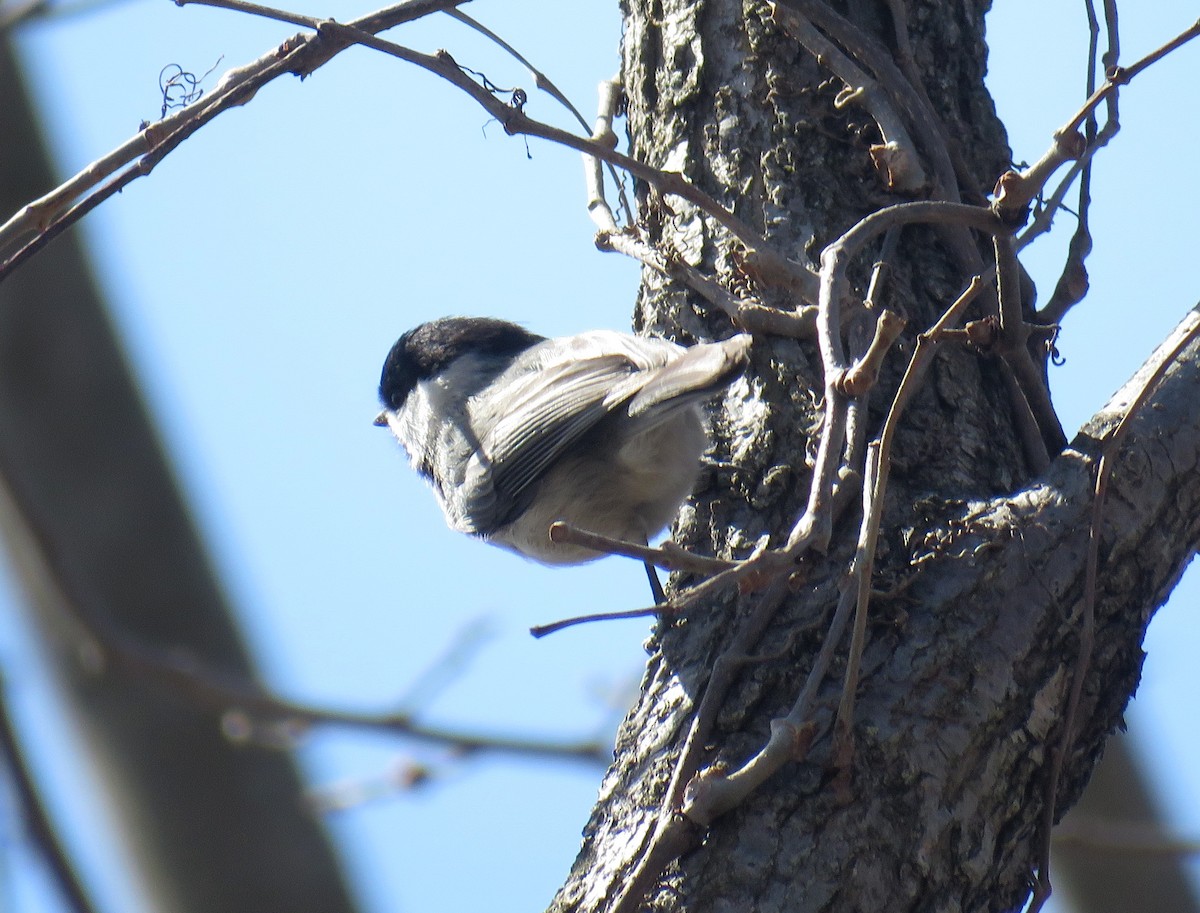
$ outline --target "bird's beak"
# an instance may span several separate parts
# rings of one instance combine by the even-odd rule
[[[381,411],[375,418],[373,422],[374,426],[388,426],[388,415],[387,411]]]

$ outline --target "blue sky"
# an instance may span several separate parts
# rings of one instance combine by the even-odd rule
[[[379,366],[397,334],[423,320],[449,313],[495,313],[551,336],[595,327],[628,328],[638,271],[630,261],[594,250],[577,154],[537,141],[509,138],[466,98],[430,75],[364,49],[352,49],[305,81],[281,80],[196,134],[145,178],[86,218],[82,231],[198,523],[269,683],[282,694],[326,705],[387,710],[463,630],[483,618],[491,636],[471,665],[427,709],[441,723],[545,735],[587,735],[610,729],[640,675],[647,621],[593,625],[534,642],[525,629],[568,613],[643,605],[648,597],[641,567],[615,559],[568,571],[544,569],[446,530],[435,503],[388,434],[372,426]],[[319,732],[300,748],[314,783],[373,782],[409,758],[437,763],[445,776],[422,790],[365,804],[330,819],[368,910],[544,907],[570,864],[600,776],[595,768],[489,759],[456,764],[388,737]],[[1053,375],[1056,402],[1069,435],[1133,372],[1199,296],[1192,263],[1200,179],[1191,160],[1200,140],[1186,87],[1200,84],[1200,48],[1191,45],[1146,73],[1122,94],[1122,133],[1097,161],[1091,296],[1067,318],[1060,347],[1068,362]],[[152,0],[123,0],[84,17],[34,24],[21,31],[20,54],[45,115],[45,131],[64,176],[103,154],[159,115],[158,72],[169,62],[211,77],[259,56],[296,29],[219,10]],[[1009,1],[990,20],[992,88],[1018,160],[1036,158],[1083,98],[1084,20],[1076,5]],[[1147,672],[1129,721],[1186,834],[1200,834],[1200,748],[1190,695],[1198,693],[1195,571],[1150,628]],[[572,4],[568,22],[558,5],[477,2],[468,11],[511,41],[591,117],[598,82],[616,72],[619,24],[615,3]],[[93,836],[104,824],[75,777],[66,733],[48,732],[32,747],[54,785],[53,800],[111,909],[136,910],[138,901]],[[527,74],[461,25],[441,17],[393,32],[393,39],[425,51],[443,47],[499,84],[531,86]],[[13,598],[0,595],[0,650],[25,719],[42,718],[48,697]],[[1183,30],[1196,14],[1182,1],[1131,6],[1122,19],[1125,62]],[[14,910],[46,909],[35,870],[17,847],[11,813],[5,826]],[[1074,222],[1064,215],[1054,235],[1022,258],[1048,295]],[[550,98],[530,89],[530,114],[572,127]],[[307,12],[346,20],[370,9],[337,3]]]

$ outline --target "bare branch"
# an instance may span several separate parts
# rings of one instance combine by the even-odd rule
[[[871,447],[877,458],[874,484],[864,484],[864,496],[877,506],[867,510],[861,529],[853,570],[858,586],[849,585],[844,588],[820,651],[802,689],[787,716],[773,722],[770,737],[762,749],[737,770],[730,772],[704,771],[689,786],[682,811],[690,819],[703,827],[738,805],[787,761],[802,758],[817,731],[809,719],[817,691],[829,668],[853,609],[858,605],[858,616],[865,620],[870,590],[870,566],[887,477],[887,467],[892,439],[905,406],[914,394],[930,365],[937,346],[946,331],[958,322],[983,285],[977,276],[932,329],[918,337],[917,347],[893,403],[880,438]]]
[[[720,559],[693,554],[679,547],[655,547],[615,539],[575,527],[563,522],[556,522],[550,526],[549,534],[552,541],[574,544],[606,554],[624,556],[655,565],[666,570],[705,575],[728,570],[734,563]]]
[[[825,248],[821,258],[821,296],[818,328],[822,342],[822,355],[827,372],[845,370],[845,356],[838,331],[840,322],[839,303],[847,294],[846,270],[851,260],[872,238],[894,226],[916,223],[928,223],[965,226],[993,235],[1008,231],[989,211],[978,207],[939,201],[922,201],[900,204],[877,211],[865,217],[839,238]]]
[[[880,286],[885,276],[890,269],[902,229],[898,226],[890,229],[885,233],[879,254],[872,268],[871,274],[866,293],[863,299],[864,306],[869,310],[876,310],[882,307],[877,301]]]
[[[0,254],[31,234],[33,239],[0,262],[0,280],[82,216],[139,177],[149,174],[158,162],[204,124],[223,111],[248,102],[264,84],[285,73],[306,76],[351,44],[360,44],[426,69],[466,92],[503,125],[507,133],[539,137],[572,148],[623,169],[661,191],[681,197],[721,223],[747,250],[746,260],[755,262],[762,274],[785,282],[809,301],[816,301],[817,285],[814,273],[774,251],[763,237],[681,175],[652,168],[616,151],[607,141],[580,137],[528,117],[519,107],[505,103],[469,76],[446,51],[428,55],[376,37],[374,33],[428,14],[457,6],[465,0],[409,0],[344,25],[240,0],[177,0],[178,6],[193,3],[247,13],[313,29],[315,35],[297,36],[252,63],[228,72],[208,96],[147,128],[117,149],[91,165],[46,196],[27,205],[0,228]]]
[[[859,667],[864,649],[875,554],[891,463],[891,448],[900,419],[932,363],[937,347],[945,337],[945,333],[960,322],[968,307],[983,287],[981,279],[976,277],[930,330],[918,336],[917,345],[893,400],[879,437],[869,445],[863,484],[863,517],[851,571],[855,589],[847,588],[847,593],[855,592],[855,619],[847,662],[842,695],[837,714],[835,760],[844,769],[848,769],[853,746],[854,701],[859,681]]]
[[[625,882],[610,909],[610,913],[634,913],[641,908],[643,899],[667,865],[698,842],[702,832],[690,816],[678,813],[686,803],[685,792],[698,770],[701,755],[726,695],[751,648],[756,644],[783,601],[788,589],[787,577],[777,576],[759,598],[749,616],[743,620],[729,644],[715,662],[703,695],[692,717],[691,724],[660,807],[652,835],[633,873]]]
[[[815,317],[817,309],[814,305],[800,305],[793,312],[767,307],[758,301],[736,296],[718,282],[677,256],[667,256],[648,243],[639,229],[633,226],[621,229],[605,196],[603,176],[600,160],[585,151],[583,155],[589,215],[598,228],[595,240],[597,249],[622,253],[695,291],[713,306],[727,315],[734,324],[750,332],[799,338],[815,338]],[[593,141],[614,146],[617,140],[611,126],[622,87],[617,79],[600,83],[598,113],[592,136]],[[797,265],[790,265],[792,279],[803,275],[808,300],[816,301],[816,276]],[[769,254],[773,262],[783,262],[782,255]]]
[[[963,159],[950,144],[943,121],[937,115],[916,65],[908,30],[907,0],[888,0],[896,46],[896,56],[900,72],[905,78],[888,80],[885,85],[902,85],[905,81],[915,100],[910,118],[913,129],[921,140],[926,152],[933,160],[937,183],[938,197],[956,202],[960,201],[960,188],[966,188],[973,201],[983,202],[983,197],[975,177]],[[891,64],[885,56],[877,55],[885,68]]]
[[[446,10],[447,14],[480,33],[496,44],[524,66],[534,78],[535,87],[553,97],[571,113],[584,130],[588,130],[588,123],[578,109],[550,79],[504,39],[478,21],[459,10],[454,8]],[[615,80],[615,93],[610,103],[608,118],[603,131],[598,121],[592,133],[592,140],[607,142],[607,136],[612,135],[612,147],[616,148],[616,139],[611,130],[611,121],[616,112],[621,89],[619,80]],[[628,219],[632,222],[632,211],[614,166],[609,165],[610,174],[617,188],[622,207]],[[606,98],[605,94],[607,83],[601,83],[601,110],[605,108]],[[585,153],[585,161],[590,159]]]
[[[1160,347],[1158,361],[1151,368],[1115,428],[1105,442],[1097,468],[1088,539],[1079,638],[1079,654],[1071,676],[1071,687],[1064,711],[1060,737],[1053,750],[1046,785],[1039,840],[1040,856],[1037,862],[1036,885],[1028,913],[1038,913],[1051,893],[1050,864],[1051,833],[1056,815],[1058,789],[1066,755],[1072,749],[1084,680],[1091,662],[1095,639],[1095,610],[1100,543],[1108,484],[1116,457],[1132,423],[1159,382],[1187,347],[1200,338],[1200,305],[1197,305],[1174,332],[1175,340]]]
[[[599,238],[619,232],[620,228],[605,195],[603,173],[600,160],[586,152],[583,155],[588,212],[598,228],[597,247],[602,246]],[[617,138],[612,126],[623,89],[618,77],[599,83],[598,113],[590,136],[593,141],[616,148]]]
[[[353,24],[345,25],[329,20],[319,20],[245,3],[240,0],[178,0],[183,3],[194,3],[238,10],[290,22],[300,22],[342,42],[360,44],[413,64],[444,79],[465,92],[498,121],[508,134],[538,137],[593,156],[621,168],[665,194],[678,196],[714,219],[749,250],[755,252],[799,287],[815,291],[815,280],[809,271],[774,252],[765,238],[681,174],[653,168],[606,145],[530,118],[524,111],[499,99],[469,76],[447,51],[428,55],[376,37]]]
[[[320,41],[320,35],[296,36],[249,64],[227,71],[212,91],[193,104],[147,127],[116,149],[92,163],[57,188],[18,211],[0,229],[0,281],[61,232],[136,179],[148,175],[161,160],[197,130],[224,111],[248,103],[262,86],[287,73],[308,73],[325,63],[348,45]],[[466,0],[409,0],[354,21],[353,26],[364,33],[386,29],[456,5]],[[231,0],[220,5],[234,5],[238,8],[294,24],[308,25],[316,20]]]
[[[925,91],[911,56],[903,10],[898,13],[893,0],[893,21],[898,32],[903,29],[904,44],[898,46],[899,68],[894,61],[892,53],[871,35],[830,6],[817,0],[790,0],[819,28],[851,54],[859,65],[870,71],[904,117],[905,122],[932,167],[933,174],[930,191],[932,198],[960,202],[959,184],[975,188],[975,196],[982,202],[974,180],[963,162],[955,160],[947,140],[943,123]]]
[[[822,550],[828,542],[832,527],[833,487],[837,472],[845,427],[847,400],[840,387],[841,380],[848,368],[841,333],[840,301],[848,295],[847,268],[852,259],[872,238],[894,226],[915,223],[929,223],[970,227],[993,235],[1008,231],[992,213],[983,208],[941,201],[922,201],[894,205],[870,214],[825,248],[821,257],[821,284],[817,325],[825,380],[825,414],[807,507],[792,529],[784,549],[793,559],[812,546]]]
[[[532,626],[529,631],[534,638],[541,638],[565,629],[583,624],[605,621],[622,620],[656,616],[662,614],[665,606],[659,605],[630,610],[594,613],[566,618],[558,621],[545,624]]]
[[[1145,69],[1200,34],[1200,19],[1193,25],[1128,68],[1115,67],[1107,73],[1104,84],[1092,94],[1071,119],[1055,132],[1050,147],[1037,162],[1021,172],[1010,171],[1001,176],[994,191],[993,207],[998,215],[1007,222],[1020,221],[1031,200],[1039,194],[1050,177],[1063,163],[1080,157],[1088,150],[1085,139],[1079,132],[1079,127],[1100,102],[1116,92],[1120,87],[1128,84]]]
[[[588,123],[582,114],[548,77],[534,66],[531,62],[501,37],[478,21],[457,9],[452,8],[445,11],[447,14],[483,35],[500,47],[523,65],[534,79],[535,87],[549,94],[571,113],[584,130],[588,130]]]
[[[1089,224],[1091,197],[1091,153],[1080,161],[1081,171],[1072,170],[1068,177],[1081,174],[1076,210],[1078,223],[1068,245],[1067,259],[1051,297],[1037,315],[1039,321],[1059,324],[1068,310],[1083,299],[1090,287],[1086,261],[1093,247]],[[1104,128],[1098,132],[1094,109],[1087,117],[1083,132],[1089,149],[1093,151],[1109,142],[1119,129],[1118,94],[1114,92],[1107,97],[1107,118]],[[1089,97],[1095,92],[1096,86],[1099,26],[1091,0],[1086,4],[1089,22],[1089,46],[1086,93]],[[1119,38],[1117,26],[1117,13],[1114,0],[1106,0],[1107,46],[1102,62],[1106,72],[1117,65],[1119,53]]]

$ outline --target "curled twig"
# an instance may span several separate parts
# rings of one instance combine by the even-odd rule
[[[840,304],[848,289],[847,269],[854,256],[874,237],[894,226],[915,223],[929,223],[966,226],[992,235],[1008,231],[992,213],[983,208],[941,201],[924,201],[900,204],[880,210],[864,218],[823,250],[821,258],[821,283],[817,324],[822,362],[825,375],[825,411],[808,504],[789,535],[785,549],[788,555],[796,558],[809,548],[825,549],[832,531],[832,497],[847,416],[847,398],[837,383],[848,368],[841,332]]]
[[[536,88],[547,93],[569,111],[584,130],[588,130],[588,123],[579,110],[555,84],[514,47],[500,36],[477,20],[457,8],[446,9],[447,14],[488,38],[525,67],[533,78]],[[614,167],[609,165],[609,172],[617,189],[621,206],[628,220],[632,222],[632,209],[626,196],[624,188]],[[594,130],[592,138],[600,141]]]
[[[739,803],[785,763],[805,751],[815,733],[810,718],[817,691],[839,646],[847,624],[857,604],[859,617],[865,618],[870,591],[870,563],[878,528],[879,508],[868,512],[868,518],[864,519],[854,565],[854,573],[859,584],[844,587],[820,651],[801,690],[787,715],[773,723],[770,738],[759,751],[736,770],[724,772],[709,770],[698,776],[695,789],[689,788],[682,810],[693,822],[706,825]],[[865,489],[875,504],[882,505],[882,494],[887,478],[888,454],[900,416],[931,364],[935,348],[943,333],[957,322],[984,285],[977,276],[932,329],[918,337],[918,343],[879,438],[872,446],[878,457],[874,485]]]

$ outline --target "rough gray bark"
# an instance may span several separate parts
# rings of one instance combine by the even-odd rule
[[[837,662],[821,691],[816,741],[806,761],[787,765],[739,807],[700,833],[648,892],[650,909],[699,911],[1010,910],[1027,898],[1051,745],[1058,736],[1075,659],[1094,466],[1130,392],[1094,418],[1040,478],[1030,478],[1014,426],[1002,371],[993,359],[963,347],[941,352],[898,437],[874,583],[892,597],[876,599],[859,689],[850,790],[840,795],[830,771],[830,725],[841,686]],[[831,104],[842,84],[770,22],[763,4],[725,0],[626,0],[624,70],[634,156],[682,172],[795,258],[812,257],[860,217],[903,198],[885,192],[867,157],[874,130],[867,115]],[[1143,629],[1200,542],[1200,356],[1194,344],[1137,420],[1116,464],[1101,543],[1096,645],[1060,793],[1061,808],[1075,800],[1138,679]],[[649,851],[669,780],[717,658],[742,628],[761,595],[723,595],[658,628],[639,702],[625,722],[578,858],[552,910],[611,910]],[[823,382],[815,344],[779,339],[759,342],[751,380],[732,391],[716,417],[719,462],[676,538],[702,551],[742,556],[765,534],[779,542],[804,507]],[[827,555],[807,560],[802,584],[775,615],[726,697],[699,764],[739,766],[766,741],[770,721],[789,709],[818,651],[854,546],[858,520],[852,508],[837,527]],[[917,63],[961,167],[955,192],[975,202],[1007,165],[1009,154],[984,83],[983,4],[925,0],[907,3]],[[991,251],[927,228],[904,230],[885,290],[887,305],[905,311],[911,323],[870,403],[869,428],[875,434],[917,332],[930,326],[965,284],[972,255]],[[732,285],[744,281],[723,231],[688,207],[649,200],[647,225],[660,246]],[[686,339],[726,335],[730,325],[682,289],[647,272],[637,309],[641,326]],[[851,3],[842,12],[886,48],[893,33],[885,4]],[[873,251],[860,258],[856,279],[862,292]],[[753,289],[774,304],[795,304],[767,287]]]

